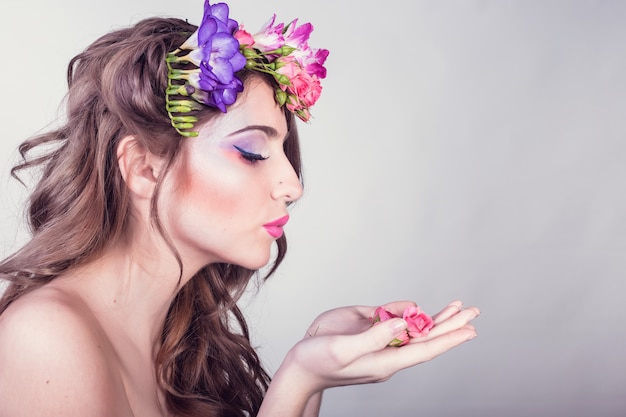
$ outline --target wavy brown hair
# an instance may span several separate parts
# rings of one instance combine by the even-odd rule
[[[116,158],[116,149],[121,139],[132,134],[151,152],[167,161],[164,175],[160,175],[151,205],[151,220],[167,241],[167,235],[161,226],[156,208],[161,184],[169,168],[178,156],[184,139],[172,129],[165,107],[165,92],[167,84],[166,54],[180,46],[197,27],[178,19],[151,18],[141,21],[132,27],[115,31],[100,38],[70,62],[68,69],[68,86],[66,123],[57,129],[25,141],[19,148],[24,160],[11,171],[14,176],[24,169],[39,168],[41,176],[30,196],[28,207],[28,221],[32,237],[23,247],[0,263],[0,277],[9,283],[0,300],[0,313],[19,297],[41,286],[72,269],[98,258],[108,246],[122,238],[127,238],[130,207],[129,193],[121,175]],[[155,365],[156,378],[165,395],[169,411],[178,416],[256,416],[270,379],[251,345],[246,321],[236,302],[255,272],[235,265],[213,264],[203,268],[179,290],[169,309],[164,325]],[[285,111],[289,132],[284,151],[300,178],[301,170],[298,137],[292,113]],[[278,241],[277,255],[266,277],[272,274],[285,255],[286,241],[283,235]],[[207,108],[198,113],[200,124],[219,114],[218,110]],[[244,72],[239,74],[245,83],[257,75]]]

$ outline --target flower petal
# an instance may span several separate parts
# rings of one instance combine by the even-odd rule
[[[217,32],[218,28],[217,22],[212,19],[208,19],[199,27],[197,31],[198,43],[199,48],[205,48],[205,45],[210,41],[212,36]],[[208,45],[208,53],[210,50],[210,45]]]

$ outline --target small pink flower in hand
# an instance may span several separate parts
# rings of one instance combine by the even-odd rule
[[[400,317],[388,311],[382,307],[378,307],[375,311],[373,316],[372,319],[373,324],[375,324],[379,322],[389,320],[389,319],[398,317]]]
[[[405,310],[402,317],[407,323],[407,329],[393,339],[389,344],[389,346],[399,347],[408,344],[410,339],[418,337],[426,336],[434,325],[432,318],[428,315],[420,310],[419,306],[409,306]],[[372,319],[372,326],[387,320],[398,317],[400,317],[388,311],[382,307],[378,307],[375,311]]]
[[[425,313],[421,311],[419,307],[415,306],[416,307],[409,307],[405,310],[403,314],[403,319],[408,323],[407,331],[410,338],[425,336],[429,333],[430,330],[433,326],[433,322],[432,318]]]

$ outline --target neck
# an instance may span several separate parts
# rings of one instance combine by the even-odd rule
[[[73,291],[78,291],[114,343],[129,346],[152,358],[159,343],[164,322],[170,305],[180,287],[186,283],[196,271],[181,276],[180,266],[171,251],[164,245],[141,245],[122,242],[112,246],[97,260],[71,272],[64,280]],[[139,238],[132,242],[143,242]]]

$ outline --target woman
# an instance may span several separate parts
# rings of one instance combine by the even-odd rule
[[[294,114],[305,121],[320,92],[327,51],[310,49],[307,42],[312,26],[272,22],[253,37],[228,16],[228,6],[207,4],[200,28],[176,19],[146,19],[133,27],[106,34],[71,61],[68,72],[67,123],[57,130],[24,142],[20,149],[26,161],[13,170],[41,167],[42,175],[30,198],[29,213],[32,240],[0,265],[1,277],[9,282],[0,304],[0,416],[278,416],[317,415],[323,390],[335,386],[383,381],[401,369],[423,362],[475,336],[471,321],[479,312],[454,301],[434,317],[434,326],[428,334],[400,348],[386,346],[407,330],[407,321],[393,317],[372,327],[373,307],[345,307],[321,314],[306,332],[305,338],[292,348],[271,381],[250,344],[246,321],[235,303],[255,271],[270,262],[274,240],[278,245],[270,275],[280,263],[287,251],[283,228],[288,219],[287,207],[302,195],[299,148]],[[412,302],[386,304],[386,309],[400,315]],[[25,155],[42,148],[36,156]]]

